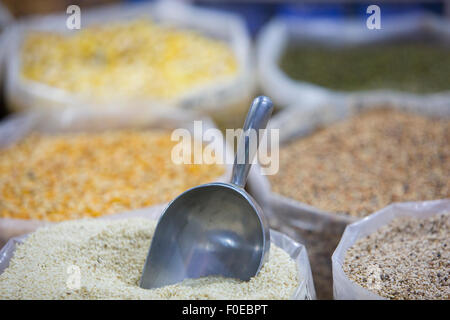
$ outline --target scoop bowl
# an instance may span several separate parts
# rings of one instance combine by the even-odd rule
[[[270,236],[269,227],[262,210],[256,202],[244,189],[251,163],[257,148],[250,148],[250,130],[265,129],[273,109],[272,102],[266,97],[259,97],[254,100],[246,119],[234,163],[231,183],[212,183],[198,186],[186,191],[169,203],[158,222],[143,271],[140,284],[141,288],[150,289],[173,284],[184,280],[209,276],[218,276],[246,281],[256,275],[268,258],[270,246]],[[238,161],[239,154],[245,156],[245,161]]]

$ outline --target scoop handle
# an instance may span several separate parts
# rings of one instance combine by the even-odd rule
[[[244,124],[242,133],[239,140],[237,151],[234,162],[231,183],[244,189],[246,183],[247,177],[250,170],[252,161],[259,146],[259,129],[265,129],[273,111],[273,103],[267,96],[259,96],[253,100],[252,104],[248,113]]]

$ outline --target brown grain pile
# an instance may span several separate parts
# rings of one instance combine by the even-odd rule
[[[273,191],[282,195],[308,204],[328,212],[343,213],[358,217],[362,217],[380,209],[393,202],[399,201],[440,199],[450,197],[450,125],[447,119],[431,119],[418,115],[387,109],[374,109],[355,116],[347,120],[318,131],[310,136],[292,142],[280,149],[280,169],[277,175],[269,176]]]
[[[217,165],[178,165],[171,161],[171,151],[177,142],[171,141],[170,132],[159,130],[128,130],[97,133],[76,133],[50,136],[34,134],[14,145],[0,151],[0,218],[36,219],[50,221],[58,221],[88,217],[95,217],[160,204],[169,201],[185,190],[197,185],[217,180],[224,172],[224,167]]]
[[[434,215],[429,218],[421,219],[408,217],[398,218],[387,225],[382,227],[374,233],[356,242],[347,252],[343,268],[349,278],[363,287],[383,297],[391,299],[450,299],[450,252],[449,248],[450,230],[450,213]]]

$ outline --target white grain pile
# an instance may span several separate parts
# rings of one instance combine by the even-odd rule
[[[382,227],[372,234],[356,242],[347,252],[343,268],[348,277],[363,287],[377,294],[390,299],[450,299],[450,252],[449,248],[450,224],[450,213],[444,213],[421,219],[410,217],[403,217],[395,219],[389,224]]]
[[[296,264],[284,250],[272,245],[269,259],[258,275],[247,282],[216,277],[188,280],[178,284],[151,290],[141,289],[138,285],[141,272],[155,228],[155,222],[150,220],[136,218],[111,221],[91,220],[69,221],[50,227],[39,229],[26,240],[24,244],[18,246],[10,265],[0,277],[0,299],[7,299],[287,299],[291,297],[298,283],[298,278]],[[79,289],[70,289],[67,284],[72,270],[67,268],[74,265],[79,266],[81,273]]]

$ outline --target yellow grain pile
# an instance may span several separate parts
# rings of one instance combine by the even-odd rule
[[[176,142],[172,141],[169,132],[157,130],[136,131],[113,131],[98,133],[81,133],[50,136],[34,134],[18,143],[0,151],[0,217],[7,218],[36,219],[50,221],[58,221],[88,217],[95,217],[149,206],[169,201],[188,188],[204,183],[214,181],[224,173],[224,167],[217,165],[175,165],[171,159],[171,152]]]
[[[231,49],[224,42],[204,36],[197,32],[156,24],[149,20],[142,19],[131,21],[86,27],[71,35],[66,35],[48,32],[31,32],[25,37],[21,56],[23,77],[78,94],[96,97],[120,96],[129,97],[150,97],[158,100],[171,99],[195,89],[214,82],[230,80],[236,73],[238,68],[236,59]]]

